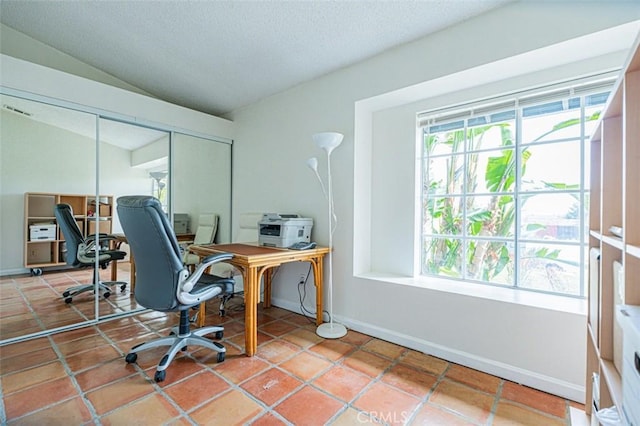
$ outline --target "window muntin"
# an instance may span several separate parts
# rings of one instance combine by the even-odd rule
[[[585,257],[588,205],[588,179],[589,139],[609,94],[600,88],[598,94],[583,93],[579,96],[569,93],[558,99],[547,99],[518,107],[517,102],[510,102],[515,106],[477,115],[471,110],[457,114],[459,118],[451,120],[420,118],[424,126],[423,185],[422,274],[454,278],[476,282],[580,297],[584,296]]]

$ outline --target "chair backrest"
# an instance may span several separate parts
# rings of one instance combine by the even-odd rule
[[[117,199],[117,210],[119,219],[136,263],[136,275],[135,298],[138,303],[147,308],[162,311],[174,311],[179,304],[177,298],[177,289],[184,271],[180,250],[175,234],[158,200],[150,196],[124,196]]]
[[[195,235],[194,240],[194,244],[212,244],[214,241],[217,229],[218,223],[218,215],[213,213],[205,213],[199,215],[198,222],[198,226]]]
[[[78,259],[78,251],[80,244],[84,243],[85,241],[83,236],[74,217],[72,207],[68,204],[57,204],[54,209],[54,214],[61,231],[64,236],[67,250],[66,263],[70,266],[78,266],[84,263]]]

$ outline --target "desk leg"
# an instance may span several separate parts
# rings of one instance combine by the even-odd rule
[[[312,263],[314,271],[314,282],[316,289],[316,325],[320,326],[323,322],[323,279],[324,281],[323,272],[323,261],[322,257],[312,259]]]
[[[117,260],[113,260],[111,263],[111,281],[117,281]]]
[[[269,308],[271,305],[271,287],[272,269],[270,268],[264,271],[264,299],[263,304],[264,308]]]
[[[111,281],[117,281],[117,260],[113,260],[111,263]],[[120,248],[121,242],[115,241],[111,240],[113,241],[110,241],[110,245],[109,249],[112,250],[116,250]]]
[[[200,305],[197,320],[197,324],[196,322],[197,327],[203,327],[205,324],[206,309],[206,305],[203,301]]]
[[[134,293],[135,288],[136,274],[136,270],[134,258],[132,253],[129,254],[130,258],[130,285],[129,285],[131,293]]]
[[[258,275],[257,267],[247,267],[246,271],[244,291],[245,291],[245,351],[247,356],[253,356],[257,349],[257,306],[259,290]]]

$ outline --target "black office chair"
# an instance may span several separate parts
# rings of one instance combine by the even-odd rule
[[[96,235],[94,234],[83,237],[83,236],[74,217],[72,209],[69,204],[59,204],[55,206],[54,213],[61,230],[65,238],[67,250],[66,262],[68,266],[79,267],[96,267],[96,253],[98,253],[98,263],[104,269],[111,261],[124,259],[126,252],[114,250],[109,250],[103,247],[103,243],[107,242],[114,239],[114,237],[106,234],[99,234],[99,246],[96,242]],[[84,292],[94,291],[96,275],[94,271],[94,278],[92,283],[71,287],[65,290],[62,295],[66,303],[71,303],[74,296]],[[112,291],[110,286],[120,285],[121,292],[125,290],[127,283],[118,281],[112,282],[106,282],[98,281],[98,289],[104,298],[108,298]]]
[[[125,359],[128,364],[137,361],[137,353],[147,349],[163,346],[171,346],[158,365],[154,378],[157,383],[165,379],[165,371],[177,353],[190,345],[204,346],[217,352],[217,362],[224,361],[226,349],[220,343],[209,340],[201,336],[213,333],[218,340],[223,337],[223,327],[215,326],[203,327],[191,332],[188,313],[189,309],[222,294],[223,304],[227,297],[233,294],[234,280],[229,278],[222,278],[204,273],[211,265],[231,259],[233,254],[223,254],[207,256],[196,268],[190,276],[188,269],[183,263],[179,245],[174,232],[158,200],[150,196],[125,196],[117,198],[117,212],[136,264],[136,275],[135,298],[138,303],[147,308],[163,312],[180,312],[179,326],[174,328],[169,337],[163,337],[134,346]]]

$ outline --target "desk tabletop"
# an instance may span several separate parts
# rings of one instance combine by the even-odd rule
[[[313,257],[322,256],[329,252],[329,248],[325,247],[317,247],[313,249],[301,250],[293,250],[286,248],[281,248],[261,246],[256,243],[233,243],[229,244],[192,245],[187,250],[199,255],[221,253],[225,252],[234,254],[235,257],[247,260],[286,259],[295,260]]]

